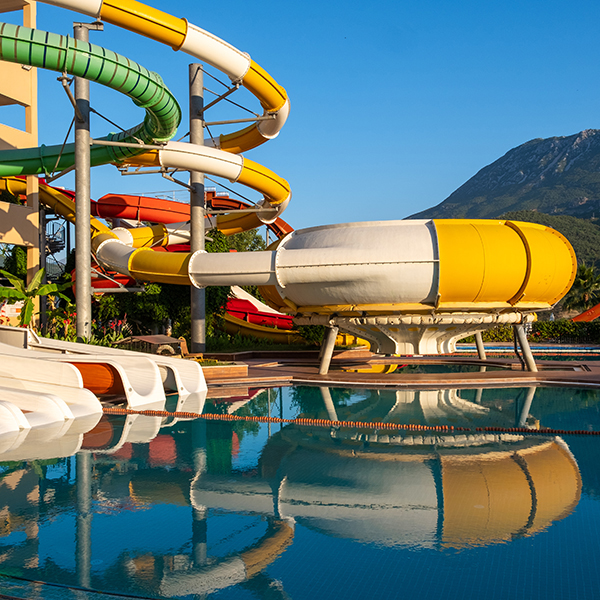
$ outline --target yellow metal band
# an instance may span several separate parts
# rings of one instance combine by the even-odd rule
[[[527,257],[527,266],[524,280],[516,294],[508,302],[514,305],[519,302],[525,295],[526,291],[531,275],[531,249],[525,233],[520,229],[518,223],[507,221],[506,225],[514,230],[520,237],[525,249]]]
[[[152,150],[136,156],[130,157],[126,160],[126,164],[138,166],[160,166],[160,158],[158,150]]]
[[[438,294],[441,302],[479,303],[492,302],[507,302],[516,296],[526,277],[528,266],[527,252],[519,235],[514,229],[505,226],[503,221],[467,220],[434,220],[438,239],[440,266]]]
[[[258,98],[261,104],[266,111],[275,112],[281,109],[284,105],[287,99],[287,95],[285,89],[275,82],[275,80],[263,69],[252,60],[250,66],[242,81],[242,85]]]
[[[577,270],[577,260],[571,245],[565,237],[557,231],[542,225],[530,223],[519,223],[519,227],[526,235],[531,254],[531,274],[524,292],[523,301],[534,302],[544,300],[553,305],[568,292],[575,278]]]
[[[263,225],[256,213],[244,214],[242,215],[233,213],[228,215],[218,215],[217,220],[217,229],[226,236],[227,236],[257,228]]]
[[[242,170],[236,182],[252,188],[264,194],[269,203],[273,205],[278,205],[285,201],[290,196],[290,187],[287,181],[274,173],[265,167],[253,161],[244,158]]]
[[[438,241],[440,265],[439,286],[439,307],[450,304],[507,302],[517,307],[532,306],[550,306],[566,294],[573,282],[577,268],[576,258],[570,243],[561,234],[550,228],[533,223],[503,221],[465,220],[434,220]]]
[[[178,18],[133,0],[104,0],[102,5],[100,18],[105,21],[171,46],[174,50],[178,50],[186,39],[188,23],[185,19]]]
[[[261,135],[256,124],[255,124],[233,133],[225,135],[221,135],[219,144],[221,149],[230,153],[239,154],[247,151],[259,146],[268,140]]]
[[[166,227],[162,224],[156,224],[156,225],[145,227],[133,228],[128,230],[133,239],[133,247],[138,248],[147,247],[145,248],[164,247],[168,245],[168,235]]]
[[[95,253],[103,242],[107,240],[111,240],[118,239],[116,235],[109,231],[107,231],[96,235],[92,237],[91,244],[91,250]]]

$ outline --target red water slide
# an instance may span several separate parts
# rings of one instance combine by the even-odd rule
[[[575,322],[589,322],[594,320],[600,316],[600,304],[597,305],[578,315],[572,319]]]
[[[92,204],[92,215],[102,218],[118,218],[167,224],[187,221],[190,217],[190,209],[189,204],[170,200],[149,197],[120,194],[107,194]],[[217,195],[214,191],[210,190],[205,194],[207,207],[216,210],[238,210],[252,207],[249,203],[222,195]],[[293,231],[292,227],[279,217],[274,222],[266,226],[274,235],[279,238]]]
[[[111,219],[125,219],[167,224],[183,222],[189,220],[190,212],[189,204],[169,200],[150,197],[120,194],[108,194],[91,203],[91,214],[96,217]],[[293,329],[292,316],[263,312],[255,307],[250,301],[231,297],[227,304],[227,313],[243,321],[265,327],[289,330]],[[137,282],[125,275],[113,272],[107,273],[105,278],[97,270],[92,276],[92,287],[96,290],[112,290],[122,287],[134,287]],[[216,210],[237,210],[248,208],[250,204],[241,200],[230,198],[226,195],[218,195],[213,191],[206,191],[206,207]],[[292,227],[279,217],[273,223],[266,225],[278,239],[293,231]],[[189,245],[168,246],[169,251],[189,251]],[[60,189],[60,192],[74,200],[75,196],[74,192]],[[158,251],[165,251],[165,248],[157,248]],[[75,280],[75,271],[72,278]]]

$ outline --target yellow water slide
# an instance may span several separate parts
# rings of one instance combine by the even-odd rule
[[[291,192],[288,182],[264,166],[238,155],[276,137],[288,117],[290,104],[285,89],[245,53],[183,18],[179,18],[134,0],[41,0],[48,4],[65,8],[99,19],[155,40],[213,66],[228,76],[234,85],[246,87],[259,101],[263,110],[263,119],[239,131],[207,140],[203,146],[169,141],[162,150],[155,150],[127,159],[128,164],[169,167],[201,172],[228,179],[259,191],[264,197],[261,204],[264,210],[258,213],[259,222],[268,223],[274,221],[289,203]],[[220,219],[220,227],[229,233],[257,227],[256,214],[242,216],[229,215]],[[227,221],[235,222],[235,229],[228,230]]]

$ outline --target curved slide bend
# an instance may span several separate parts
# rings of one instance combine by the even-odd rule
[[[141,165],[170,167],[201,172],[228,179],[256,190],[265,195],[262,204],[265,210],[259,216],[262,223],[269,223],[282,213],[291,198],[289,183],[265,167],[238,155],[276,137],[288,117],[290,104],[286,91],[247,54],[240,51],[224,41],[181,18],[176,17],[133,0],[41,0],[48,4],[65,8],[99,19],[158,41],[213,66],[228,76],[234,84],[243,86],[257,98],[263,107],[265,119],[239,131],[208,140],[203,146],[170,141],[163,149],[146,153],[133,160],[128,158],[120,162]],[[257,219],[251,215],[241,220],[236,214],[222,218],[223,222],[231,220],[237,223],[239,232],[252,227],[248,221]]]
[[[386,353],[433,353],[454,351],[454,341],[502,322],[517,323],[533,319],[532,311],[548,308],[565,294],[575,277],[576,263],[572,248],[564,237],[545,227],[507,221],[456,221],[400,221],[351,224],[312,228],[290,234],[269,251],[228,255],[172,253],[156,253],[144,245],[180,243],[175,231],[164,241],[165,231],[116,229],[95,233],[92,246],[100,263],[142,281],[203,285],[253,284],[262,286],[272,305],[298,316],[297,322],[335,324],[372,342],[373,349]],[[263,167],[232,154],[256,146],[277,134],[287,115],[289,104],[283,90],[244,54],[199,28],[132,0],[44,0],[50,4],[70,8],[146,35],[213,65],[256,94],[270,119],[210,143],[213,147],[170,142],[157,152],[147,153],[138,158],[124,157],[123,161],[201,171],[239,182],[264,193],[265,221],[276,217],[291,198],[286,182]],[[9,42],[2,41],[2,58],[27,64],[27,52],[12,52],[12,47],[28,47],[16,34]],[[43,172],[42,152],[38,151],[37,160],[20,173]],[[0,152],[0,175],[6,174],[3,160],[6,154]],[[73,58],[79,57],[79,48],[73,48]]]

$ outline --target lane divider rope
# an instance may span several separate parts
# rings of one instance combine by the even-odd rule
[[[348,428],[416,432],[424,431],[429,432],[440,432],[450,434],[458,432],[464,433],[483,432],[506,433],[514,433],[534,435],[600,435],[600,431],[582,430],[569,430],[545,428],[539,429],[531,429],[524,427],[498,427],[494,426],[478,427],[467,427],[444,425],[398,424],[400,423],[380,422],[334,421],[327,419],[300,418],[289,419],[274,417],[248,416],[221,414],[186,412],[174,412],[155,410],[138,410],[114,407],[103,407],[103,413],[111,415],[141,415],[157,417],[166,417],[186,419],[202,419],[214,421],[247,421],[252,422],[289,424],[330,428]]]

